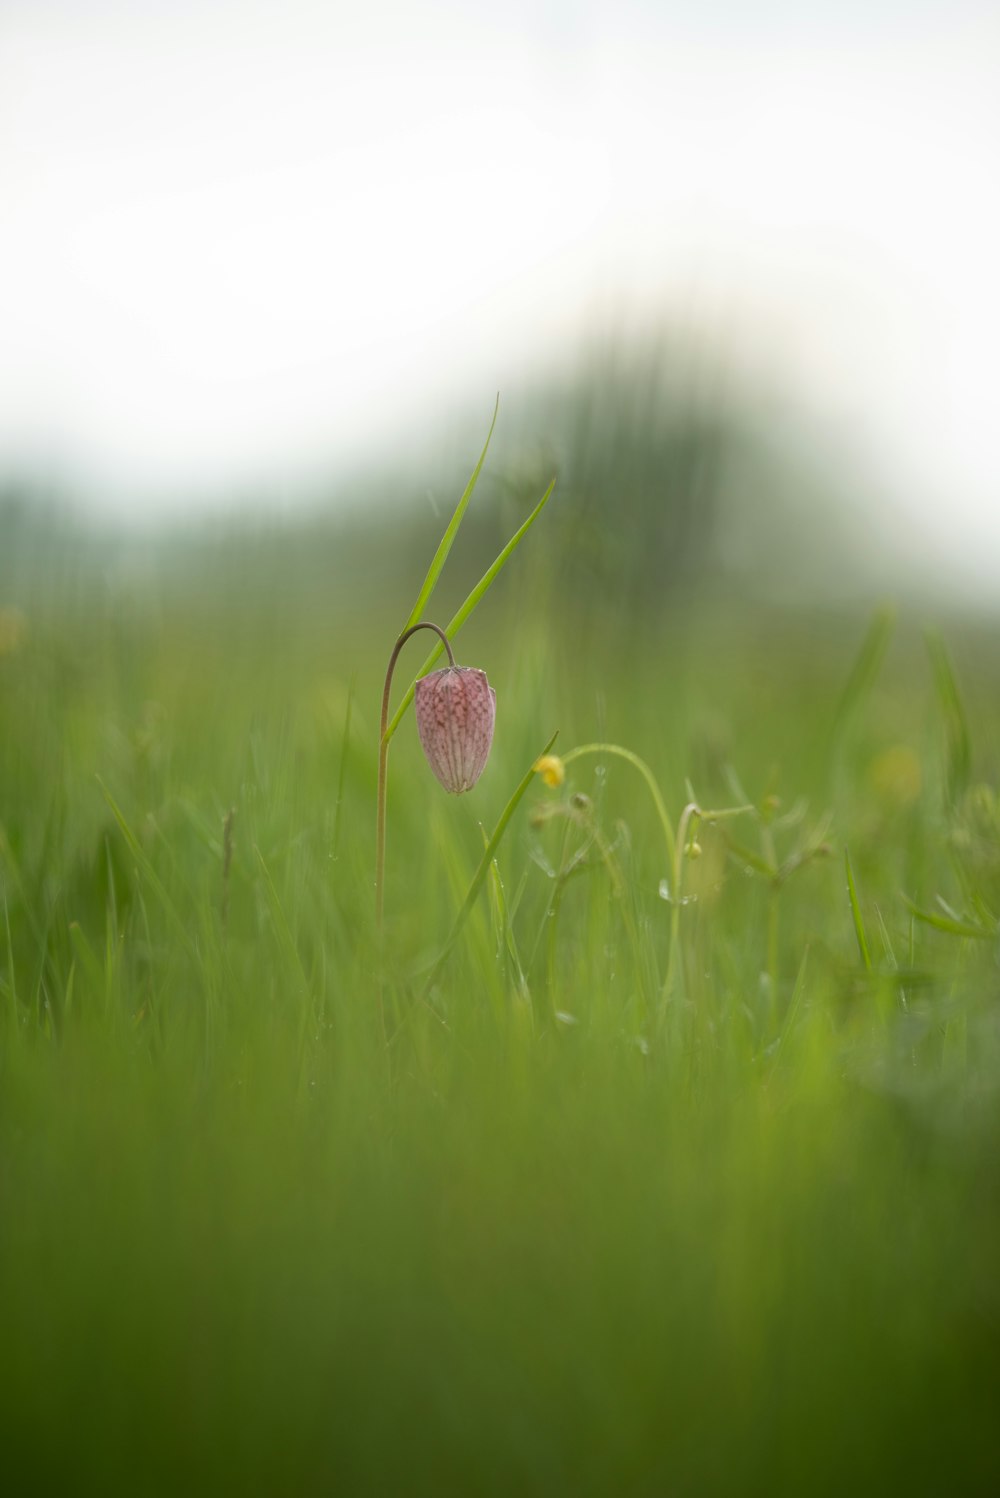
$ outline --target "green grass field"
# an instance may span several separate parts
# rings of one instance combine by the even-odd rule
[[[626,598],[561,596],[542,518],[457,640],[458,659],[485,668],[498,694],[497,731],[488,770],[468,797],[449,798],[428,771],[410,713],[391,742],[385,954],[380,964],[374,918],[375,795],[381,674],[430,556],[402,561],[405,591],[341,570],[285,566],[270,543],[165,554],[145,571],[72,556],[7,572],[0,651],[0,1457],[10,1493],[765,1494],[1000,1492],[1000,996],[998,992],[1000,667],[992,625],[924,637],[912,619],[775,611],[695,592],[639,614]],[[555,730],[567,780],[554,788],[533,777],[446,961],[436,964],[507,800]],[[620,745],[649,767],[668,815],[665,829],[644,774],[613,749],[572,755],[592,743]],[[458,544],[442,579],[458,603],[472,585]],[[692,797],[702,809],[750,808],[726,820],[696,819],[677,829]],[[424,657],[420,640],[401,659],[394,704]]]

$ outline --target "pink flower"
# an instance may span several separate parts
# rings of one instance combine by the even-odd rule
[[[449,793],[460,794],[472,788],[482,773],[490,753],[495,723],[495,694],[482,670],[458,666],[449,666],[417,680],[415,690],[415,711],[418,730],[427,759],[435,775]]]

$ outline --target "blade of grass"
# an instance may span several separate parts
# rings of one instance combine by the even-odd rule
[[[105,970],[89,943],[78,922],[72,921],[69,925],[69,935],[75,953],[74,968],[78,959],[95,992],[100,994],[105,984]]]
[[[522,980],[521,965],[513,935],[504,887],[497,862],[495,858],[490,862],[489,875],[490,907],[493,935],[498,955],[505,948]],[[485,827],[480,826],[484,851],[488,846],[489,840]]]
[[[862,914],[860,908],[851,864],[848,852],[845,848],[845,867],[847,884],[855,931],[860,954],[864,965],[868,973],[872,972],[872,963]]]
[[[921,909],[904,894],[901,898],[913,917],[937,930],[948,934],[975,939],[988,940],[997,935],[995,931],[980,926],[972,922]]]
[[[0,873],[5,871],[17,902],[17,908],[28,923],[32,936],[38,945],[42,946],[42,935],[40,926],[36,918],[34,902],[26,887],[13,851],[3,826],[0,826]]]
[[[349,686],[341,748],[332,838],[332,856],[334,861],[338,859],[346,764],[349,747],[353,702],[357,676],[352,675]]]
[[[412,610],[404,626],[404,630],[421,619],[424,609],[432,594],[451,549],[481,472],[496,423],[499,401],[498,394],[489,430],[482,452],[432,560]]]
[[[799,1013],[805,988],[805,981],[811,947],[807,944],[803,952],[791,997],[779,1035],[771,1051],[771,1063],[768,1073],[768,1081],[772,1080],[779,1064],[781,1052],[787,1041]]]
[[[71,1018],[75,985],[76,967],[75,962],[71,962],[64,989],[62,1005],[62,1020],[64,1024]]]
[[[891,936],[880,908],[876,905],[876,915],[883,947],[889,962],[889,966],[893,969],[898,970],[899,964],[896,958]]]
[[[495,858],[489,864],[489,888],[492,925],[496,954],[498,959],[506,952],[508,976],[512,977],[518,993],[523,994],[525,990],[525,978],[509,917],[504,889],[497,862]],[[495,1015],[500,1018],[504,1011],[503,997],[493,985],[488,985],[488,991],[492,998]],[[488,839],[485,829],[481,828],[484,850],[488,845]]]
[[[453,924],[451,931],[426,980],[420,998],[426,999],[456,943],[478,896],[508,825],[517,807],[534,778],[536,761],[541,755],[549,753],[557,738],[557,733],[552,736],[546,745],[534,759],[509,800],[485,849],[464,901]]]
[[[98,775],[97,780],[106,802],[116,821],[135,862],[138,871],[154,894],[158,903],[172,925],[179,940],[191,957],[197,961],[199,956],[196,944],[191,939],[188,928],[136,836],[110,792]]]
[[[255,845],[254,850],[277,943],[286,963],[296,979],[304,996],[309,997],[310,985],[302,963],[298,948],[268,866],[259,847]]]
[[[11,1014],[16,1026],[18,1007],[13,945],[8,905],[6,891],[4,891],[4,905],[9,981],[8,986],[11,1002]]]
[[[500,553],[491,566],[470,593],[446,627],[445,632],[452,641],[475,609],[528,531],[540,515],[553,491],[555,483],[553,479],[535,508]],[[432,651],[409,686],[387,728],[385,737],[387,742],[392,737],[413,700],[416,680],[430,670],[444,650],[443,644],[438,644]]]
[[[865,635],[835,712],[832,734],[833,746],[838,745],[862,703],[872,689],[893,632],[895,617],[895,611],[889,606],[877,610]]]
[[[998,920],[994,910],[988,905],[979,890],[972,890],[970,898],[970,902],[975,913],[983,925],[992,929],[998,927]]]
[[[945,782],[948,801],[953,805],[961,798],[968,786],[971,770],[971,743],[966,715],[952,665],[943,640],[936,631],[926,630],[925,638],[938,698],[944,721],[946,740]]]
[[[310,1027],[317,1019],[316,1001],[313,986],[305,971],[297,943],[270,871],[259,846],[254,845],[254,851],[277,946],[299,991],[298,1043],[301,1049]]]

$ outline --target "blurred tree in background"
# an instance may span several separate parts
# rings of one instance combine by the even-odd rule
[[[726,372],[720,354],[657,334],[640,343],[612,336],[593,342],[579,359],[515,398],[502,397],[494,439],[456,551],[455,603],[529,513],[554,475],[557,492],[520,568],[531,568],[533,597],[589,618],[598,604],[606,628],[679,605],[745,598],[757,605],[823,599],[832,603],[886,586],[887,559],[869,546],[862,522],[865,494],[782,412],[766,410]],[[293,615],[329,624],[415,591],[418,573],[464,486],[484,436],[486,414],[478,401],[476,413],[453,419],[451,431],[426,434],[420,453],[392,464],[377,456],[364,469],[312,482],[296,506],[279,515],[262,491],[222,514],[209,507],[203,520],[175,520],[162,529],[90,521],[21,485],[0,494],[0,585],[10,603],[30,588],[36,611],[44,594],[64,608],[96,576],[127,584],[140,606],[155,575],[186,618],[207,628],[217,615],[251,632]]]

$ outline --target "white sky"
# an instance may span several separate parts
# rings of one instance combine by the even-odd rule
[[[230,0],[0,0],[0,470],[54,463],[120,506],[168,506],[184,495],[384,449],[476,396],[487,414],[496,388],[513,395],[530,371],[563,354],[587,319],[613,308],[637,321],[659,309],[733,343],[737,364],[828,429],[861,446],[888,500],[905,506],[940,553],[1000,582],[1000,192],[1000,7],[985,0],[909,4],[706,0],[684,4],[423,0],[419,4]]]

